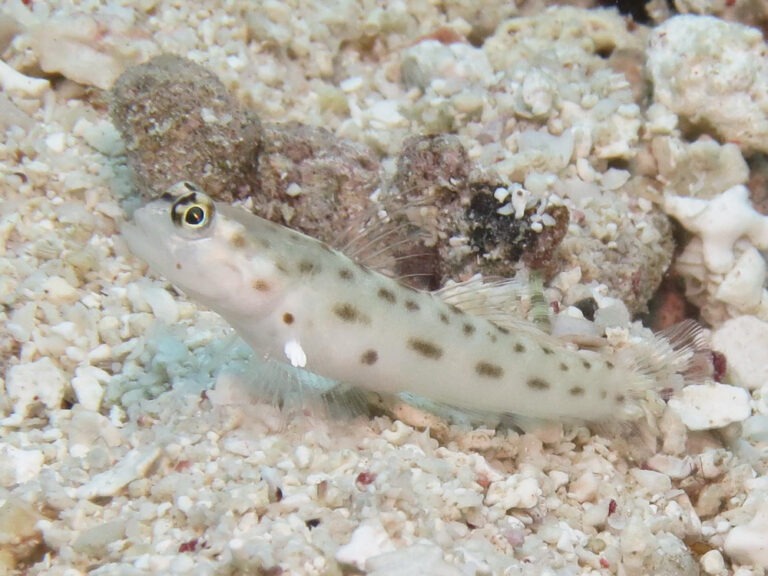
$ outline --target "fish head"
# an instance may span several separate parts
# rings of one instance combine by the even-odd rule
[[[226,313],[256,315],[264,314],[273,308],[281,280],[270,255],[253,240],[260,226],[270,224],[262,219],[241,209],[217,204],[194,183],[183,181],[172,186],[158,199],[150,202],[134,212],[133,221],[123,225],[122,233],[132,253],[146,262],[153,271],[164,277],[192,298],[208,307]],[[242,211],[243,217],[234,218],[230,216],[232,210]]]

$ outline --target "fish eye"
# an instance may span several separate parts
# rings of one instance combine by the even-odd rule
[[[208,227],[213,219],[214,211],[214,204],[210,198],[201,192],[192,192],[176,199],[171,209],[171,214],[172,220],[176,226],[189,230],[195,231],[202,230]]]
[[[193,228],[201,227],[205,223],[206,215],[204,208],[199,205],[194,205],[186,208],[183,216],[183,220],[186,225]]]

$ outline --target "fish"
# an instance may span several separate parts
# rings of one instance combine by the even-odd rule
[[[441,404],[480,413],[505,414],[548,420],[602,421],[636,415],[636,403],[650,389],[666,387],[665,381],[682,370],[692,353],[692,345],[679,346],[669,337],[659,336],[643,353],[579,350],[530,323],[517,319],[506,321],[497,311],[484,315],[476,305],[461,305],[468,300],[465,291],[457,298],[449,291],[423,292],[369,268],[319,240],[267,220],[237,206],[215,202],[194,182],[182,181],[171,186],[163,195],[139,208],[121,230],[130,251],[193,300],[221,315],[256,354],[332,380],[382,394],[413,394]],[[684,329],[683,339],[689,342],[698,338],[694,330]]]

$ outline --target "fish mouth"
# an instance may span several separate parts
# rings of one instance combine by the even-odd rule
[[[147,262],[149,262],[152,253],[151,244],[148,237],[149,235],[142,225],[134,222],[124,222],[120,229],[121,234],[127,245],[131,253],[135,256]]]
[[[161,209],[151,203],[134,210],[132,221],[126,221],[121,226],[120,231],[130,251],[137,257],[143,260],[153,267],[157,256],[163,247],[158,241],[155,227],[153,223],[157,224],[156,216]]]

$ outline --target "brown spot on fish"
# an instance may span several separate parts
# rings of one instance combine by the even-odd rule
[[[610,361],[606,361],[606,367],[609,369],[613,369],[615,368],[615,364],[614,363]]]
[[[409,311],[417,311],[421,308],[420,307],[416,302],[410,299],[409,299],[405,301],[405,308]]]
[[[470,323],[466,322],[463,325],[462,330],[463,328],[463,333],[467,336],[471,336],[476,330],[475,326]]]
[[[230,238],[230,245],[235,248],[241,248],[245,247],[246,243],[246,239],[243,234],[239,232],[234,232]]]
[[[295,318],[294,318],[293,314],[292,314],[288,312],[284,313],[282,318],[284,323],[288,325],[292,324],[293,323]]]
[[[565,372],[569,370],[569,368],[567,364],[563,362],[562,361],[559,365],[560,370]]]
[[[177,270],[181,270],[182,268],[182,264],[180,262],[176,262],[175,267]]]
[[[299,264],[299,271],[304,274],[316,274],[320,272],[319,266],[312,262],[307,260],[302,260]]]
[[[551,348],[547,346],[543,346],[542,344],[541,348],[545,355],[552,355],[554,354],[554,350]]]
[[[519,342],[516,342],[513,348],[515,352],[518,353],[523,353],[527,350],[526,349],[525,345]]]
[[[535,390],[545,391],[550,389],[550,385],[547,381],[540,378],[532,378],[527,381],[528,387]]]
[[[448,315],[442,312],[439,315],[440,320],[445,324],[449,324],[450,321]]]
[[[501,366],[491,363],[485,361],[481,361],[476,364],[475,369],[476,373],[481,376],[499,379],[503,376],[503,370]]]
[[[351,281],[354,277],[354,275],[352,271],[346,268],[341,268],[338,273],[340,277],[344,280]]]
[[[605,390],[601,390],[600,393],[600,398],[602,399],[606,399],[608,395],[608,392]]]
[[[621,404],[625,402],[626,398],[624,394],[620,394],[616,395],[615,399],[617,403]]]
[[[569,393],[573,396],[581,396],[585,393],[585,389],[583,387],[579,386],[575,386],[569,389]]]
[[[508,328],[495,324],[494,325],[498,331],[504,334],[509,334],[510,332],[510,330]]]
[[[269,284],[266,280],[260,279],[256,279],[252,282],[252,286],[256,291],[263,292],[268,292],[271,288]]]
[[[394,304],[396,301],[396,297],[394,293],[390,290],[386,288],[380,288],[377,293],[378,297],[387,302]]]
[[[257,238],[256,241],[263,249],[268,249],[272,246],[269,240],[264,238]]]
[[[377,362],[378,358],[378,351],[371,349],[369,349],[362,353],[360,358],[362,363],[366,365],[372,365]]]
[[[358,308],[351,304],[347,303],[338,303],[333,306],[333,311],[338,317],[347,322],[353,323],[370,324],[370,317],[362,313]]]
[[[434,359],[440,359],[444,351],[439,346],[429,341],[417,338],[410,338],[408,341],[408,347],[412,350],[427,358]]]
[[[589,361],[585,360],[582,360],[582,364],[584,368],[588,370],[591,369],[592,365]]]

